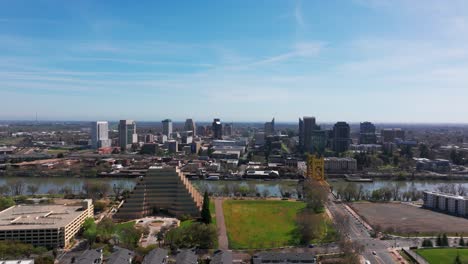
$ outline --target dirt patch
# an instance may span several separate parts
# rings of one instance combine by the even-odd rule
[[[365,220],[373,227],[379,226],[385,232],[403,235],[407,234],[416,235],[430,235],[442,233],[455,234],[468,234],[468,219],[449,215],[409,205],[398,203],[353,203],[349,205]]]

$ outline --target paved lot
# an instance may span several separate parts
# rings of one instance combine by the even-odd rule
[[[432,211],[409,205],[397,203],[352,203],[351,206],[361,217],[374,227],[378,224],[386,233],[390,230],[398,234],[407,234],[418,235],[437,234],[442,232],[452,234],[468,233],[468,219],[466,219]]]
[[[223,202],[222,198],[216,198],[215,201],[216,221],[217,226],[218,230],[218,240],[219,246],[218,244],[219,249],[226,250],[228,249],[228,240],[225,222],[223,208],[222,204]]]

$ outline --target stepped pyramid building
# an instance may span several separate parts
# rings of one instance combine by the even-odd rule
[[[176,216],[187,215],[198,217],[202,208],[203,198],[178,168],[162,166],[153,166],[148,169],[146,176],[138,181],[133,191],[128,198],[115,215],[114,218],[123,220],[140,218],[160,212],[166,212]]]

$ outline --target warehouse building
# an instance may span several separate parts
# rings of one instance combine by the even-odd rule
[[[70,244],[70,240],[77,234],[86,218],[93,217],[93,207],[92,200],[85,200],[69,205],[15,205],[0,212],[0,240],[12,240],[19,241],[37,246],[41,246],[53,248],[61,247],[66,248]]]

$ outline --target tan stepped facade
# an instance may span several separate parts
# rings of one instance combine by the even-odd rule
[[[114,217],[117,219],[135,219],[147,216],[159,211],[165,211],[176,216],[186,215],[190,215],[195,217],[199,216],[203,201],[202,197],[178,168],[157,166],[153,166],[148,169],[145,177],[140,179],[137,183],[133,191]]]

